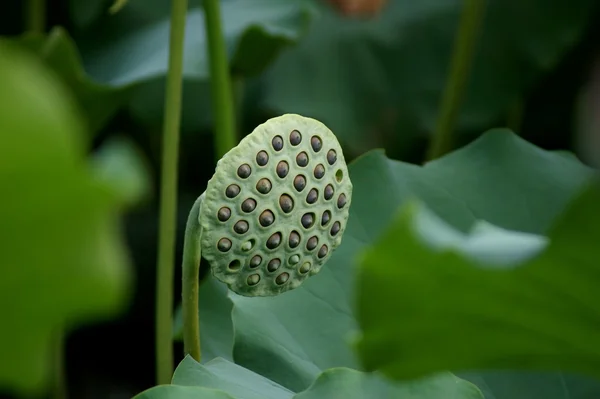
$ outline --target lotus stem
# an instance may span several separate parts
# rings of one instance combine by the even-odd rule
[[[157,384],[170,384],[173,369],[172,321],[174,260],[176,229],[177,173],[179,138],[179,131],[181,115],[181,103],[183,60],[183,48],[187,7],[187,0],[173,0],[171,14],[169,61],[164,111],[163,142],[160,207],[159,236],[157,264],[156,327],[156,362]]]

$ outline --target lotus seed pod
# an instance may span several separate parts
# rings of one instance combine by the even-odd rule
[[[308,278],[317,274],[341,242],[348,219],[352,196],[352,185],[342,150],[336,137],[326,126],[317,120],[293,114],[287,114],[270,120],[259,126],[218,162],[214,175],[208,183],[198,217],[202,228],[202,255],[210,263],[213,275],[236,293],[245,296],[272,296],[297,288]]]

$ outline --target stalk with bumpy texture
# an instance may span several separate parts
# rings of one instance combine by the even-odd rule
[[[291,113],[269,120],[258,127],[220,160],[206,190],[196,203],[188,221],[184,251],[184,292],[183,301],[185,350],[199,361],[197,297],[198,269],[201,253],[210,264],[213,275],[237,294],[245,296],[272,296],[297,288],[310,276],[316,275],[341,243],[348,218],[352,195],[352,185],[341,147],[335,136],[322,122]],[[197,224],[193,229],[189,223]]]

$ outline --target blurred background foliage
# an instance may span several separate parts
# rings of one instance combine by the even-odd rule
[[[293,112],[320,119],[337,134],[350,160],[372,148],[384,148],[389,157],[421,164],[434,127],[447,74],[462,0],[396,0],[373,2],[384,8],[377,13],[355,14],[344,8],[342,1],[300,0],[222,0],[223,21],[231,64],[238,119],[238,139],[272,116]],[[128,244],[132,251],[137,279],[130,308],[119,320],[78,329],[67,338],[67,365],[71,397],[102,398],[120,391],[126,398],[154,384],[154,285],[157,232],[157,194],[165,78],[167,66],[170,1],[162,0],[131,0],[116,14],[108,13],[112,0],[48,0],[46,6],[46,34],[24,33],[28,1],[7,1],[0,4],[0,35],[35,54],[56,73],[75,97],[89,133],[88,141],[92,152],[125,139],[133,142],[149,167],[152,179],[146,200],[128,212],[126,222]],[[588,162],[598,123],[593,111],[598,108],[598,55],[600,4],[594,0],[489,0],[456,133],[458,146],[469,142],[491,127],[510,127],[528,141],[546,149],[571,149]],[[179,182],[179,218],[177,254],[181,254],[183,230],[188,211],[214,171],[215,160],[203,14],[200,1],[191,1],[187,22],[184,68],[185,76]],[[175,278],[177,298],[181,277],[178,269]],[[104,172],[119,175],[115,169]]]

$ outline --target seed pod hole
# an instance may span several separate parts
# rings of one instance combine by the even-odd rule
[[[235,259],[230,262],[228,266],[228,270],[235,272],[239,271],[241,267],[241,263],[239,260]]]
[[[234,198],[239,194],[241,189],[240,188],[239,186],[235,184],[231,184],[226,188],[226,192],[225,193],[228,198]]]
[[[346,197],[344,193],[343,193],[341,194],[340,194],[337,201],[337,205],[338,209],[342,209],[346,204]]]
[[[296,231],[292,231],[290,234],[288,242],[290,248],[296,248],[300,244],[301,238],[300,234]]]
[[[300,144],[302,140],[302,137],[299,131],[295,130],[293,130],[290,134],[290,143],[292,146],[296,146]]]
[[[294,265],[300,262],[300,256],[296,254],[290,257],[289,260],[288,259],[290,265]]]
[[[230,218],[231,214],[231,209],[227,207],[223,207],[219,209],[217,216],[219,221],[224,222],[228,220]]]
[[[314,250],[317,247],[318,243],[318,239],[315,235],[307,240],[306,247],[307,250],[310,251]]]
[[[313,226],[314,225],[315,215],[314,213],[305,213],[301,218],[301,223],[303,227],[307,229]]]
[[[261,264],[262,260],[262,258],[260,255],[256,255],[251,258],[249,263],[249,267],[253,269],[257,267]]]
[[[242,251],[247,252],[251,250],[254,246],[256,241],[253,239],[249,239],[251,240],[246,241],[241,245],[241,249]]]
[[[313,188],[314,189],[311,189],[307,195],[306,200],[307,203],[309,204],[313,204],[317,201],[318,197],[318,190]]]
[[[309,262],[304,262],[299,269],[299,271],[301,274],[305,274],[309,272],[311,268],[311,263]]]
[[[328,151],[327,156],[327,160],[329,164],[330,165],[334,165],[337,160],[337,154],[335,150],[332,149]]]
[[[276,232],[270,236],[266,243],[266,247],[269,249],[273,249],[277,248],[280,244],[281,242],[282,236],[280,232]]]
[[[321,259],[325,257],[326,256],[328,252],[328,248],[327,245],[322,245],[318,252],[317,256]]]
[[[324,176],[325,172],[325,169],[323,165],[321,164],[319,164],[315,167],[314,172],[314,177],[318,179],[320,179]]]
[[[301,152],[296,156],[296,162],[298,166],[302,167],[306,167],[308,164],[309,160],[308,155],[305,151]]]
[[[258,152],[256,156],[256,163],[260,166],[264,166],[268,163],[269,157],[266,151],[262,150]]]
[[[247,277],[247,283],[249,286],[253,286],[259,283],[260,281],[260,275],[256,274],[253,274]]]
[[[316,152],[316,153],[320,151],[322,147],[322,142],[319,136],[312,136],[311,139],[311,146],[314,152]]]
[[[259,219],[259,223],[264,227],[270,226],[274,221],[275,217],[272,211],[268,210],[265,210],[260,214]]]
[[[272,185],[272,184],[269,179],[265,178],[263,178],[258,181],[256,185],[256,189],[259,193],[263,194],[267,194],[271,191]]]
[[[339,221],[336,221],[332,226],[330,230],[330,234],[333,236],[336,236],[339,232],[341,228],[341,225]]]
[[[329,184],[325,187],[324,192],[324,196],[325,200],[329,200],[333,197],[334,193],[334,189],[332,185],[330,184]]]
[[[272,140],[272,146],[275,151],[281,151],[283,147],[283,140],[281,136],[277,135]]]
[[[229,251],[232,245],[232,241],[227,238],[221,238],[218,242],[217,246],[220,252],[225,252]]]
[[[294,179],[294,187],[298,192],[302,192],[303,190],[306,186],[306,178],[302,175],[297,175]]]
[[[247,232],[249,228],[249,225],[247,221],[243,220],[239,220],[239,221],[235,223],[234,227],[234,231],[239,234],[243,234]]]
[[[327,210],[323,212],[321,219],[321,226],[326,226],[329,222],[331,218],[331,212],[328,210]]]
[[[287,162],[285,161],[280,161],[277,166],[276,171],[277,175],[281,178],[285,178],[287,175],[289,171],[289,166]]]
[[[285,272],[276,277],[276,281],[275,279],[276,284],[281,285],[285,284],[288,280],[289,278],[289,274]]]
[[[280,207],[285,214],[289,213],[293,210],[294,204],[293,200],[290,196],[286,194],[282,194],[279,199],[279,203]]]
[[[281,264],[281,260],[277,258],[275,258],[270,260],[267,266],[267,270],[270,272],[274,272],[275,271],[279,268]]]
[[[248,178],[251,174],[251,169],[250,165],[246,164],[243,164],[238,167],[237,174],[240,178],[244,179]]]
[[[343,177],[343,173],[341,169],[338,169],[336,172],[335,177],[336,175],[336,180],[339,184],[342,181]]]
[[[255,200],[252,198],[248,198],[242,202],[241,208],[245,213],[249,213],[253,211],[256,207],[256,200]]]

